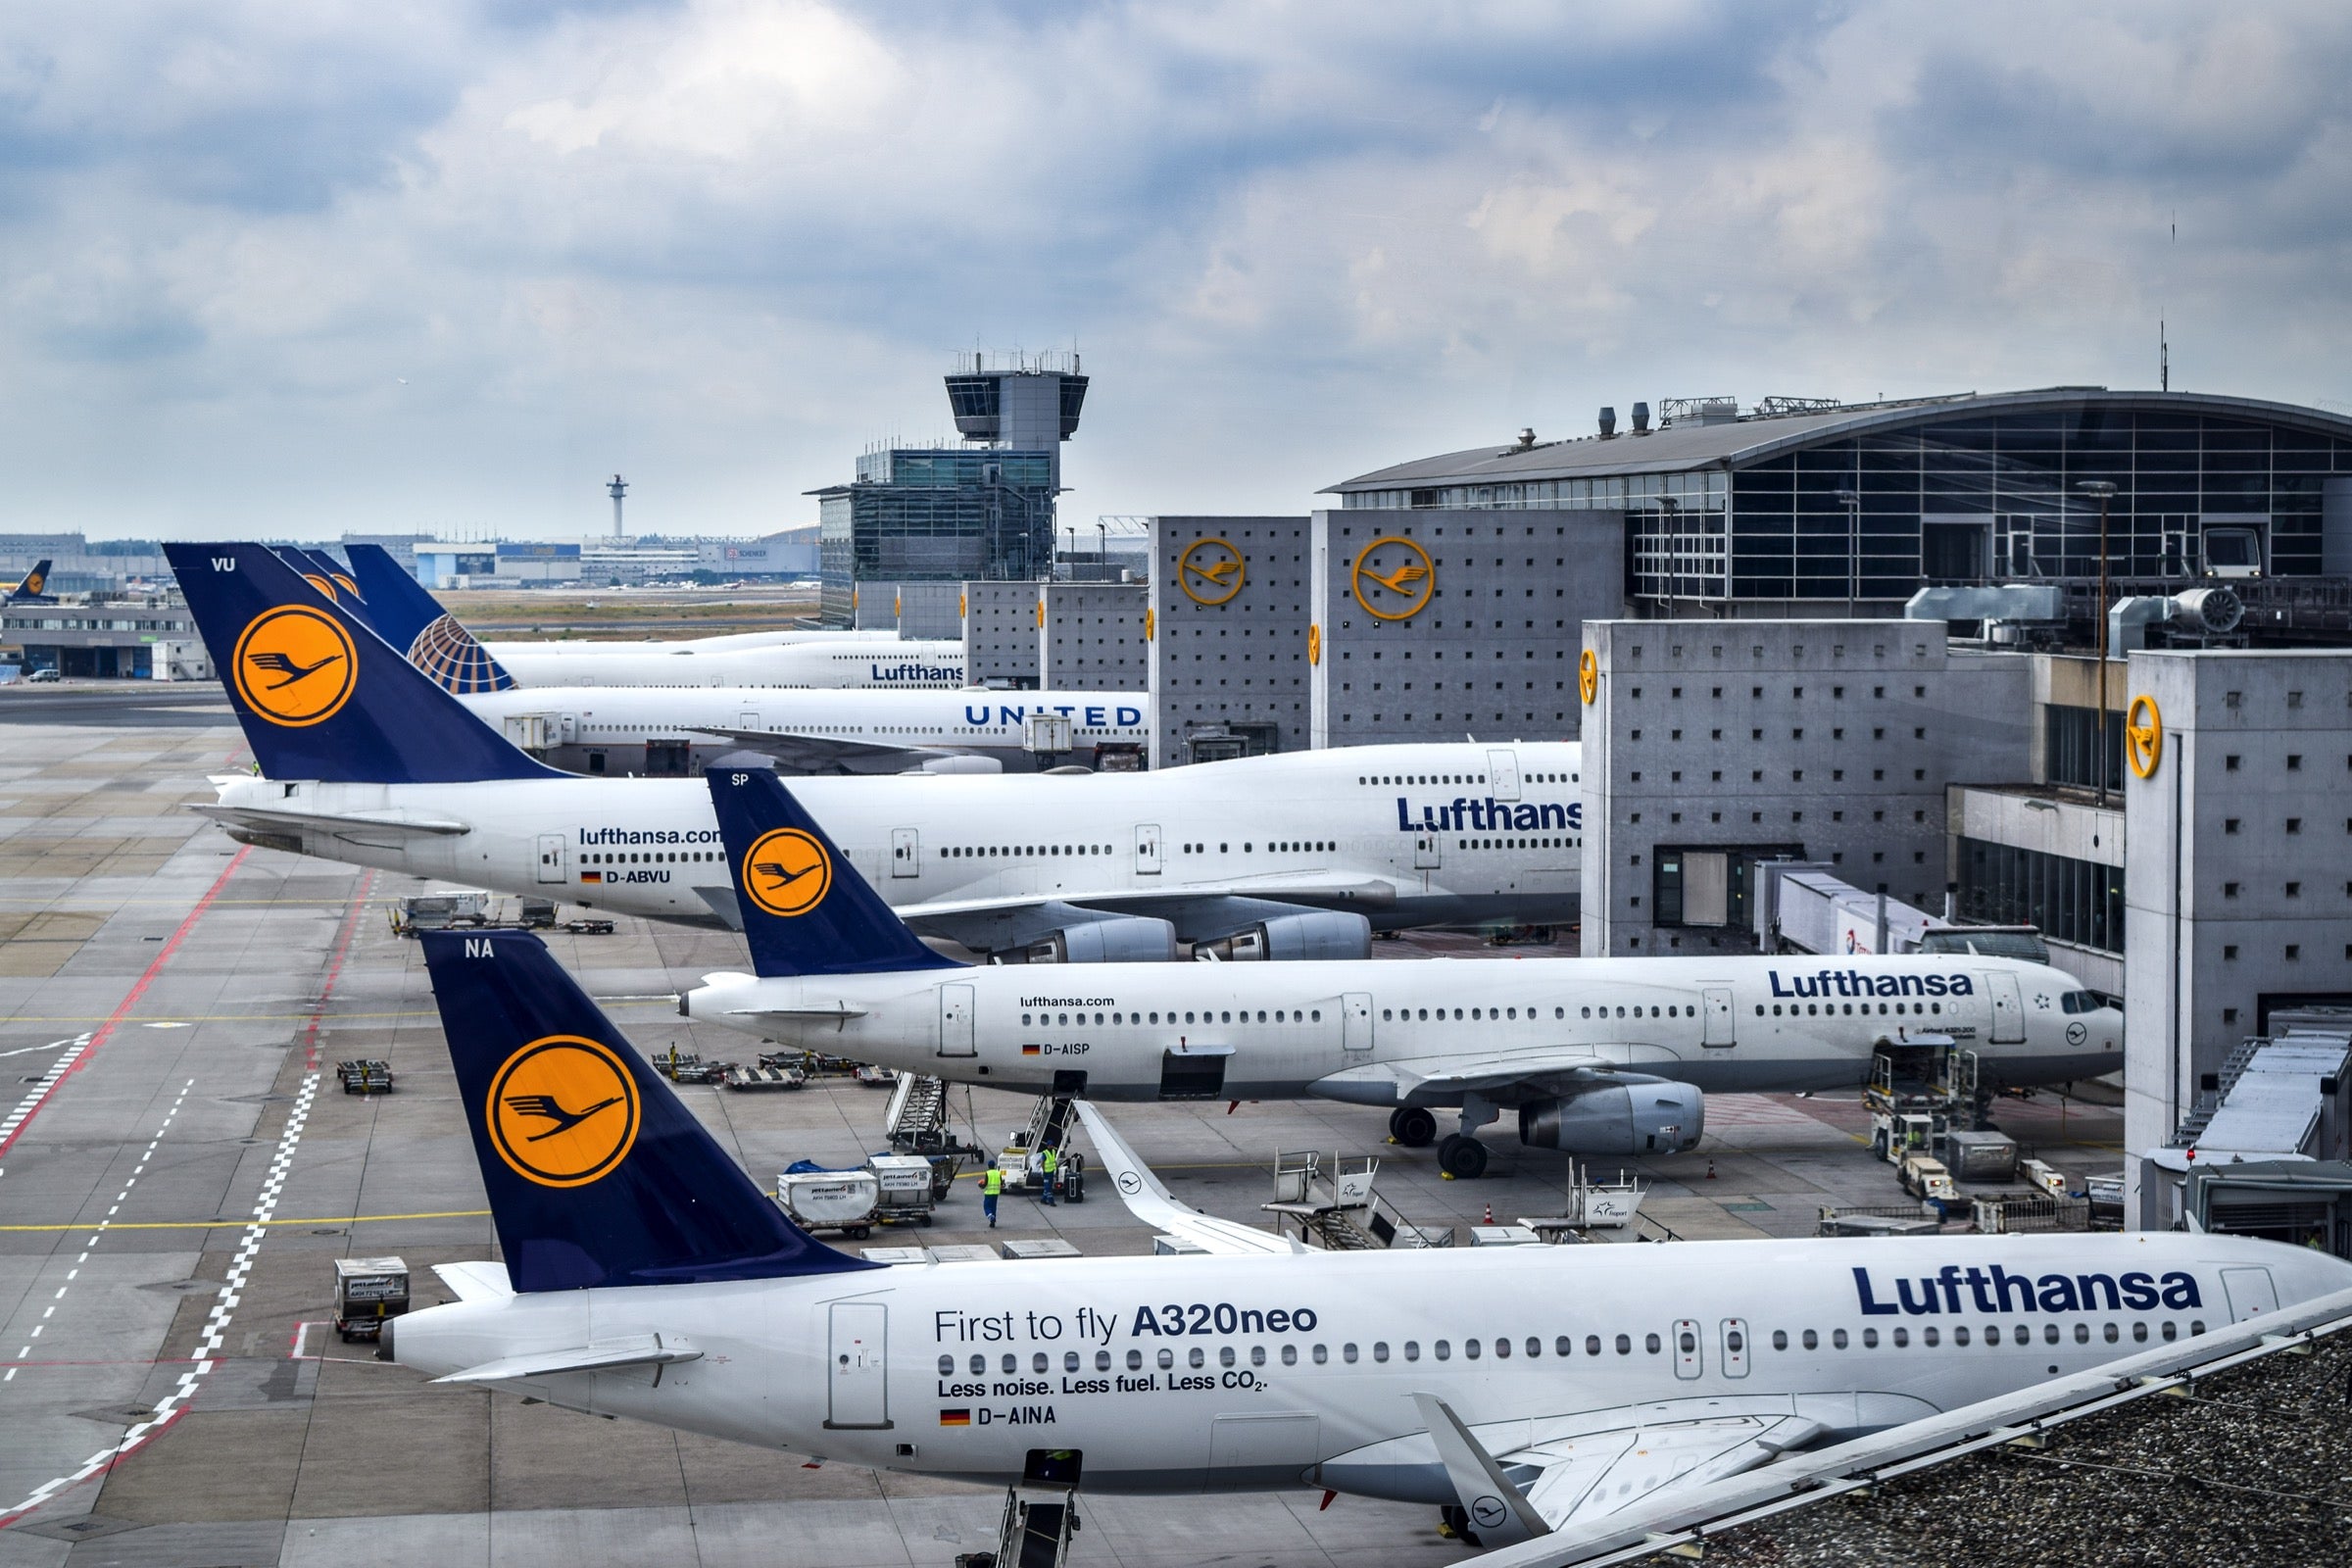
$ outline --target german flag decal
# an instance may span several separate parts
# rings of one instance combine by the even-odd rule
[[[583,870],[580,874],[580,882],[584,884],[601,884],[603,880],[603,872],[594,870]]]
[[[943,1427],[967,1427],[971,1425],[971,1414],[969,1408],[952,1408],[940,1410],[939,1424]]]
[[[1036,1056],[1042,1054],[1042,1046],[1038,1044],[1022,1044],[1020,1053],[1025,1056]]]

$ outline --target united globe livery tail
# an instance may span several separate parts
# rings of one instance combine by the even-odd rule
[[[420,932],[419,937],[513,1289],[518,1293],[781,1278],[854,1271],[880,1266],[827,1249],[796,1226],[751,1182],[532,933]]]
[[[373,783],[442,783],[566,776],[528,758],[436,686],[342,607],[327,602],[274,553],[260,544],[167,543],[164,548],[263,773],[279,779]]]
[[[517,686],[511,674],[380,546],[354,543],[347,547],[354,572],[381,635],[443,689],[462,695],[511,690]]]
[[[770,769],[712,766],[707,774],[735,885],[755,970],[761,977],[865,973],[963,967],[924,946],[862,877]]]

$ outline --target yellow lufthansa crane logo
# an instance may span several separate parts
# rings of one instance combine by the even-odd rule
[[[45,573],[35,569],[24,577],[20,586],[22,593],[30,596],[37,596],[45,593]]]
[[[1155,633],[1155,612],[1148,606],[1144,622],[1144,639],[1148,642],[1152,641]]]
[[[535,1041],[512,1054],[494,1077],[485,1111],[491,1145],[509,1169],[538,1185],[562,1189],[588,1185],[610,1173],[628,1153],[641,1123],[641,1103],[633,1076],[617,1054],[606,1046],[579,1036],[552,1035]]]
[[[336,587],[331,580],[321,574],[304,573],[304,580],[316,589],[321,597],[331,603],[336,602],[338,598]]]
[[[1586,706],[1592,705],[1596,699],[1598,674],[1596,655],[1589,648],[1580,655],[1578,680],[1581,699]]]
[[[1426,551],[1415,541],[1397,536],[1385,536],[1366,545],[1351,566],[1351,589],[1359,604],[1373,616],[1387,620],[1407,620],[1426,607],[1434,591],[1434,565]]]
[[[330,614],[308,607],[282,606],[258,615],[237,639],[229,672],[239,696],[259,717],[286,727],[304,727],[328,719],[345,705],[356,685],[356,648],[350,636]]]
[[[1310,623],[1307,639],[1307,661],[1311,666],[1319,665],[1322,640],[1319,624]]]
[[[2132,699],[2127,712],[2126,737],[2128,760],[2134,775],[2144,780],[2155,774],[2161,762],[2164,737],[2160,710],[2153,698],[2143,694]]]
[[[829,889],[832,868],[829,856],[818,839],[800,829],[782,828],[763,834],[743,857],[739,881],[745,896],[767,913],[788,919],[808,912],[821,903]]]
[[[1204,607],[1221,606],[1236,597],[1246,582],[1246,564],[1240,553],[1223,538],[1206,538],[1195,541],[1180,557],[1177,575],[1180,588],[1194,602]]]

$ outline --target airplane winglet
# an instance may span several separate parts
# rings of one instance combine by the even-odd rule
[[[1498,1464],[1476,1440],[1445,1401],[1432,1394],[1414,1393],[1413,1397],[1460,1503],[1484,1546],[1502,1546],[1549,1534],[1549,1528],[1519,1490],[1504,1477]]]
[[[1309,1250],[1295,1240],[1241,1223],[1211,1216],[1180,1203],[1093,1104],[1080,1100],[1072,1104],[1084,1123],[1101,1163],[1131,1214],[1153,1228],[1195,1241],[1213,1253],[1303,1253]]]

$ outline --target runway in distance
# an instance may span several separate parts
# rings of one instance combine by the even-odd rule
[[[1660,1490],[1749,1470],[1789,1447],[1907,1422],[2352,1286],[2352,1266],[2317,1250],[2191,1233],[1936,1237],[1876,1246],[1830,1239],[1327,1252],[1208,1215],[1187,1222],[1207,1254],[878,1266],[816,1244],[763,1196],[530,933],[425,932],[421,942],[505,1262],[445,1263],[436,1270],[461,1298],[391,1321],[377,1353],[439,1380],[885,1471],[1009,1486],[1049,1460],[1087,1491],[1174,1493],[1319,1489],[1440,1505],[1494,1545],[1622,1508]],[[1087,1121],[1110,1183],[1159,1224],[1177,1205],[1089,1107]]]
[[[378,545],[351,545],[352,567],[379,634],[452,691],[476,692],[573,685],[675,687],[688,686],[954,689],[965,685],[964,648],[959,640],[904,640],[871,634],[794,629],[724,635],[677,642],[478,642]]]
[[[1459,1127],[1439,1146],[1441,1169],[1463,1180],[1484,1174],[1489,1152],[1476,1134],[1508,1112],[1522,1145],[1588,1155],[1668,1153],[1695,1147],[1703,1130],[1703,1092],[1810,1091],[1862,1086],[1880,1045],[1958,1044],[1976,1052],[1983,1082],[2007,1088],[2093,1078],[2122,1068],[2122,1015],[2051,966],[1995,956],[1859,956],[1838,959],[1746,956],[1381,961],[1268,966],[1100,964],[1055,984],[1019,970],[954,963],[918,942],[772,771],[716,767],[709,778],[757,973],[714,973],[678,1000],[681,1014],[797,1046],[986,1087],[1111,1101],[1321,1098],[1390,1109],[1390,1133],[1407,1147],[1431,1142],[1440,1108],[1459,1108]]]
[[[1180,944],[1213,945],[1228,957],[1364,956],[1371,930],[1503,922],[1542,926],[1574,918],[1581,825],[1576,744],[1381,746],[1237,760],[1146,773],[807,779],[802,794],[845,855],[923,935],[1017,961],[1173,957]],[[261,545],[173,543],[165,546],[262,774],[216,776],[217,800],[199,808],[246,842],[420,876],[686,923],[736,925],[741,918],[708,787],[701,778],[636,779],[567,775],[526,757]]]

